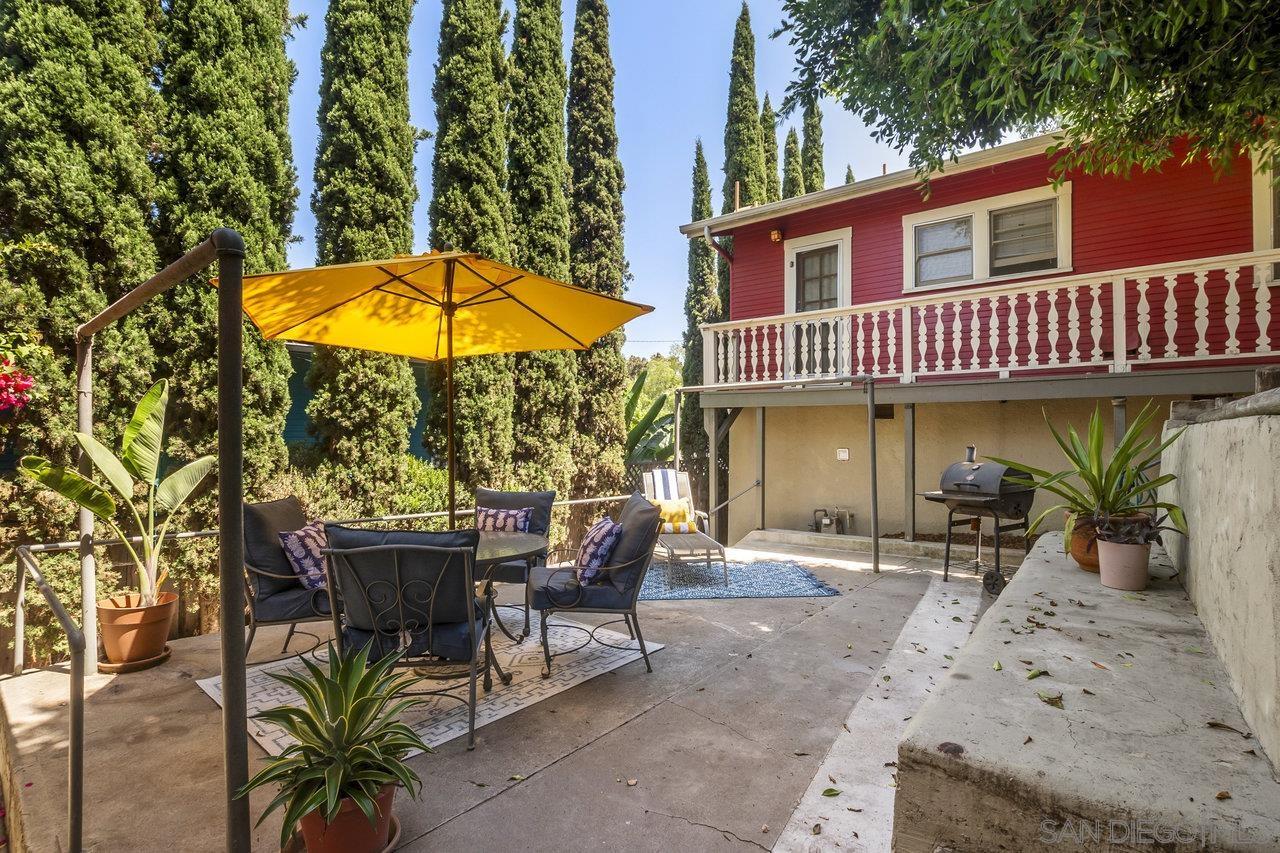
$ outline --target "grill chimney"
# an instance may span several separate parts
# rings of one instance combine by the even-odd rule
[[[966,447],[966,456],[965,461],[968,463],[974,463],[976,460],[976,446],[971,444]]]

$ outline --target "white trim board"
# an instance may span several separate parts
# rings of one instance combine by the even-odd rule
[[[838,262],[837,307],[846,307],[851,304],[852,284],[852,227],[846,227],[784,240],[784,307],[787,313],[795,313],[796,281],[795,256],[800,252],[835,245],[839,247]]]

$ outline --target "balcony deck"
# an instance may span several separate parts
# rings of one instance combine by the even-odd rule
[[[860,401],[860,392],[838,383],[840,378],[859,373],[877,377],[884,402],[993,400],[1141,394],[1226,394],[1252,389],[1254,367],[1280,360],[1280,308],[1275,278],[1280,249],[1071,276],[1060,276],[923,294],[902,299],[810,312],[743,319],[703,326],[704,354],[704,406],[824,404]]]

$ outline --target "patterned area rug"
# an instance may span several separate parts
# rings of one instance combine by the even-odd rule
[[[538,613],[531,613],[531,635],[519,646],[494,629],[493,650],[502,669],[513,675],[510,685],[501,685],[495,675],[493,689],[485,695],[480,673],[477,684],[476,729],[641,657],[638,644],[625,634],[602,628],[595,632],[596,637],[621,648],[613,648],[593,642],[578,651],[569,652],[586,638],[584,627],[554,617],[549,624],[548,636],[552,653],[570,652],[554,659],[551,678],[541,679],[543,656],[539,635]],[[253,719],[253,714],[280,705],[301,705],[297,692],[270,677],[270,673],[284,670],[305,671],[297,655],[249,668],[248,673],[248,732],[270,755],[278,755],[292,740],[276,726]],[[432,747],[466,735],[468,710],[464,703],[445,697],[429,696],[426,703],[407,714],[404,721]],[[466,697],[467,678],[426,683],[426,689],[453,689],[459,697]],[[221,706],[221,676],[198,680],[199,686]],[[521,619],[508,609],[501,615],[513,628]],[[312,658],[323,665],[327,655],[323,648],[316,651]],[[646,639],[646,647],[650,655],[664,647]]]
[[[704,561],[669,564],[656,554],[642,586],[640,598],[644,600],[668,600],[756,598],[824,597],[840,595],[839,591],[820,580],[798,563],[784,560],[756,560],[746,563],[729,559],[728,564],[729,584],[725,585],[722,564],[714,558],[709,569]]]

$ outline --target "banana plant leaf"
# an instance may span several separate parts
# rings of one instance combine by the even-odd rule
[[[160,484],[155,494],[156,507],[166,512],[173,512],[187,500],[214,467],[217,460],[212,456],[203,456],[189,463],[165,478]]]
[[[20,460],[19,471],[41,485],[57,493],[87,510],[103,521],[112,522],[116,511],[116,503],[104,487],[63,466],[57,466],[40,457],[26,456]]]
[[[154,484],[157,478],[163,445],[166,412],[169,388],[167,380],[160,380],[152,386],[139,402],[132,417],[124,432],[122,447],[124,465],[134,476],[148,484]]]
[[[77,431],[76,440],[95,466],[125,501],[132,501],[135,483],[125,466],[108,448],[91,435]]]

